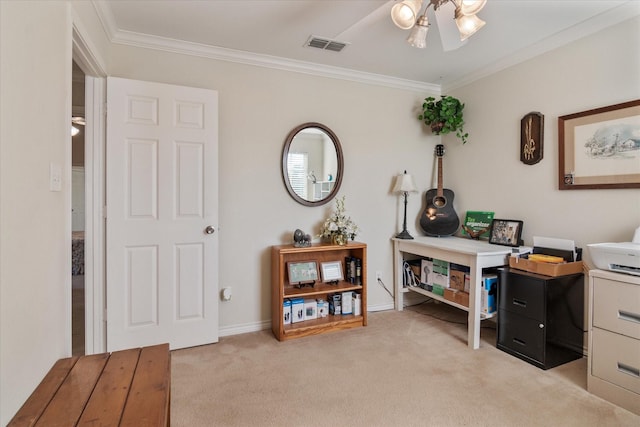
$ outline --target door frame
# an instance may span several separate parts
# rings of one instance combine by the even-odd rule
[[[96,51],[82,27],[81,20],[72,12],[72,58],[79,66],[85,74],[85,222],[85,354],[93,354],[105,352],[106,346],[105,292],[106,286],[105,257],[105,185],[106,97],[106,73],[103,61],[95,55]],[[69,225],[71,222],[71,205],[67,211]],[[69,354],[71,354],[71,340],[69,340]],[[70,277],[67,285],[71,287]],[[68,176],[71,176],[70,165]],[[71,296],[71,288],[67,292]]]

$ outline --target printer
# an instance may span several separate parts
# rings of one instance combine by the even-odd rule
[[[632,242],[608,243],[599,243],[587,245],[591,258],[596,267],[600,269],[640,276],[640,226],[636,231]]]

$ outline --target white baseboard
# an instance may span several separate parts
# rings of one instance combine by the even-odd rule
[[[369,305],[368,308],[368,312],[375,312],[380,311],[393,310],[394,309],[394,305],[393,301],[388,303],[375,305],[373,306]]]
[[[252,332],[256,332],[269,329],[271,328],[271,320],[263,320],[265,321],[236,325],[232,325],[219,328],[219,337],[229,336]]]
[[[231,336],[245,333],[262,331],[263,330],[267,330],[271,328],[271,320],[263,320],[265,321],[236,325],[224,326],[219,329],[219,337]],[[393,303],[388,303],[368,307],[368,312],[391,310],[395,309]]]

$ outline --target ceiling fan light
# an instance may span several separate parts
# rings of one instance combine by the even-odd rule
[[[78,128],[72,125],[71,128],[71,136],[75,136],[81,131]]]
[[[486,4],[487,0],[462,0],[460,4],[461,13],[465,15],[474,15],[480,11]]]
[[[402,29],[409,29],[413,27],[416,21],[417,15],[422,5],[422,0],[405,0],[394,5],[391,10],[391,16],[392,20],[396,26]]]
[[[459,14],[456,10],[456,15],[455,19],[458,29],[460,33],[461,41],[465,40],[474,34],[486,24],[486,22],[482,20],[475,15],[467,15]]]
[[[83,126],[87,125],[86,124],[85,118],[81,116],[75,116],[73,117],[72,118],[72,123],[75,124]]]
[[[426,40],[429,24],[428,20],[426,15],[421,15],[418,19],[415,25],[412,29],[410,34],[407,39],[407,42],[413,47],[420,48],[422,49],[426,47]]]

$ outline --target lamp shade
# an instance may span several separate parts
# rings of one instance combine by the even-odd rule
[[[395,25],[404,30],[412,28],[416,21],[418,13],[422,5],[422,0],[405,0],[394,5],[391,10],[391,18]]]
[[[475,15],[466,15],[460,14],[456,12],[456,16],[455,20],[461,37],[461,41],[465,40],[475,33],[486,24],[486,23]]]
[[[487,0],[462,0],[460,4],[461,12],[465,15],[474,15],[480,11],[486,4]]]
[[[426,40],[429,24],[428,20],[425,14],[419,17],[408,38],[407,37],[407,41],[412,47],[421,48],[426,48]]]
[[[392,191],[395,193],[418,192],[414,182],[412,175],[406,173],[406,170],[404,173],[396,176],[395,184]]]

